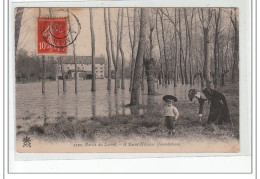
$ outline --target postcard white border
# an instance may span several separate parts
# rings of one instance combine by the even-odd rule
[[[251,85],[251,39],[251,2],[246,0],[220,0],[216,1],[208,0],[196,0],[195,2],[180,0],[173,1],[119,1],[87,1],[89,2],[81,1],[74,2],[64,1],[46,2],[37,1],[33,2],[23,1],[23,4],[19,1],[9,1],[9,75],[9,140],[9,172],[31,172],[32,166],[36,161],[25,162],[20,160],[42,160],[37,163],[48,163],[48,161],[44,161],[44,159],[48,159],[57,160],[53,162],[55,170],[50,170],[51,166],[47,165],[46,168],[32,170],[35,172],[68,172],[97,172],[89,166],[87,171],[81,167],[75,168],[67,168],[65,167],[59,168],[57,163],[64,165],[66,161],[58,160],[56,159],[77,159],[73,162],[83,163],[86,167],[86,161],[80,161],[80,159],[87,159],[100,158],[99,160],[91,160],[91,163],[100,163],[100,159],[104,159],[102,162],[106,163],[104,158],[114,158],[114,159],[110,159],[109,164],[112,160],[117,161],[121,159],[115,159],[116,158],[146,158],[147,161],[166,160],[173,157],[185,161],[186,166],[192,163],[193,168],[195,172],[204,172],[207,165],[203,168],[199,165],[194,164],[204,159],[213,160],[217,164],[216,160],[218,159],[229,158],[231,163],[226,162],[221,164],[224,166],[234,166],[228,168],[229,172],[250,172],[251,170],[251,157]],[[238,153],[227,154],[221,153],[209,153],[205,154],[201,153],[181,154],[108,154],[58,154],[23,154],[15,152],[15,126],[14,89],[14,59],[13,49],[14,47],[14,29],[11,29],[14,17],[13,9],[18,6],[31,7],[74,7],[97,7],[101,6],[110,7],[125,7],[129,6],[134,7],[160,7],[158,6],[167,7],[239,7],[240,23],[240,152]],[[221,167],[215,167],[210,170],[205,170],[208,172],[228,172]],[[173,164],[176,168],[178,172],[189,172],[191,168],[188,170],[180,168],[180,164],[174,162]],[[132,167],[136,169],[130,172],[137,171],[143,167],[142,162],[138,162]],[[97,167],[99,171],[107,172],[107,169]],[[165,171],[159,168],[155,171],[161,171],[165,172],[168,168],[167,166]],[[151,172],[155,172],[153,166],[149,171]],[[109,172],[113,171],[110,166]],[[139,159],[132,159],[127,161],[137,160]],[[155,157],[164,157],[165,159]],[[171,172],[175,171],[169,170]]]

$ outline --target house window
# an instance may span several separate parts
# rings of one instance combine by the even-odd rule
[[[84,67],[81,68],[84,69]]]
[[[80,69],[80,67],[77,68]]]
[[[103,71],[100,71],[100,73],[103,73]]]
[[[69,69],[69,67],[66,68]]]

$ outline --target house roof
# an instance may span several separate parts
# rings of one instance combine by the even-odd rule
[[[77,56],[75,57],[76,59],[77,64],[92,64],[92,57],[90,56]],[[72,56],[63,56],[61,59],[64,64],[74,64],[74,57]],[[101,57],[102,58],[95,58],[95,64],[105,64],[105,59]]]
[[[84,70],[78,69],[77,68],[77,72],[83,72],[89,74],[93,74],[91,73],[93,72]],[[67,71],[69,72],[75,72],[75,70],[73,69],[69,70]]]

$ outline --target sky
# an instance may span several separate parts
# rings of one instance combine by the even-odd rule
[[[36,54],[37,36],[37,17],[39,17],[39,8],[25,8],[23,16],[18,45],[18,49],[21,48],[25,49],[29,55]],[[76,55],[81,56],[91,56],[91,38],[89,16],[89,8],[70,8],[69,11],[75,15],[78,19],[81,25],[81,29],[79,34],[75,42]],[[95,38],[96,49],[95,51],[96,57],[105,56],[106,58],[106,46],[104,20],[104,8],[93,8],[93,19]],[[130,43],[128,35],[128,28],[124,28],[123,41],[123,47],[126,59],[129,60],[130,58]],[[112,29],[114,38],[116,37],[116,32],[117,8],[111,8]],[[64,12],[60,11],[56,11],[59,9],[53,9],[53,16],[58,17],[67,16]],[[41,8],[41,17],[49,17],[49,9],[45,8]],[[73,16],[69,16],[72,20],[72,27],[76,30],[77,25]],[[73,46],[69,44],[67,55],[72,55]],[[127,23],[126,10],[124,12],[124,26],[127,27]],[[116,40],[113,41],[116,43]]]
[[[37,17],[39,17],[39,8],[25,8],[23,16],[19,40],[18,45],[18,49],[22,48],[29,52],[27,53],[30,55],[36,54],[37,36]],[[76,41],[75,42],[76,56],[91,56],[91,38],[89,16],[89,8],[70,8],[69,11],[77,17],[81,26],[81,29]],[[95,53],[97,58],[102,56],[107,57],[106,52],[105,28],[104,25],[104,8],[93,8],[93,21],[95,37]],[[129,37],[127,16],[126,14],[126,10],[124,7],[124,27],[123,40],[122,44],[125,55],[126,60],[130,62],[131,55],[131,51]],[[116,22],[117,18],[118,8],[111,8],[112,32],[113,30],[114,43],[116,46],[116,29],[117,31]],[[223,27],[227,28],[230,21],[229,19],[230,15],[230,8],[225,8],[227,9],[223,9],[223,16],[225,16],[225,19],[223,23]],[[54,17],[62,17],[67,16],[67,11],[60,11],[59,12],[60,8],[52,8]],[[49,8],[40,8],[41,17],[47,17],[50,15]],[[154,52],[156,57],[158,58],[159,50],[156,37],[154,37]],[[74,17],[70,15],[71,23],[73,28],[77,30],[77,24]],[[73,46],[69,44],[67,55],[73,55]],[[198,33],[201,33],[200,21],[198,23]],[[172,24],[168,27],[171,32],[173,28]],[[131,8],[129,10],[131,18],[133,15]],[[184,19],[181,20],[184,26]],[[169,41],[171,39],[165,39]],[[185,29],[183,27],[183,32]],[[210,37],[213,38],[213,36]]]

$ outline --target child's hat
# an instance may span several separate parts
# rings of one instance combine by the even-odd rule
[[[169,95],[165,95],[164,97],[163,95],[163,100],[166,102],[170,101],[177,102],[177,98],[175,96]]]

